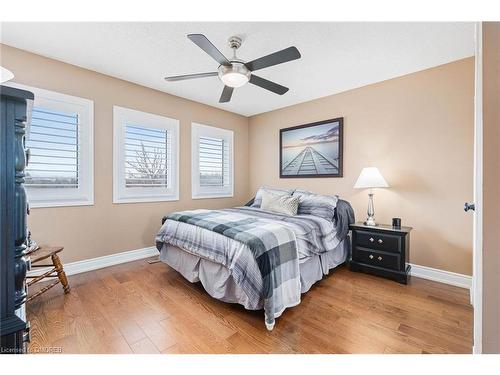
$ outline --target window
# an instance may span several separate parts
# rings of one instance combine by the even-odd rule
[[[179,124],[178,120],[121,107],[114,106],[113,110],[114,122],[114,130],[113,203],[145,202],[178,200],[178,158]]]
[[[233,131],[192,123],[192,199],[203,198],[233,197]]]
[[[31,120],[26,130],[25,144],[30,154],[25,173],[25,185],[31,207],[42,207],[88,205],[93,205],[93,102],[89,100],[46,90],[16,84],[12,86],[33,92],[35,97],[31,114]]]

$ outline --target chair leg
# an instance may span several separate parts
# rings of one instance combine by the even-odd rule
[[[52,257],[52,261],[56,270],[59,279],[63,287],[64,291],[64,293],[69,293],[70,289],[70,287],[62,264],[57,254],[53,254]]]

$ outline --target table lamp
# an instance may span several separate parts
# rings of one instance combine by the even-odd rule
[[[368,193],[369,199],[367,213],[367,218],[364,224],[366,225],[373,226],[377,225],[374,219],[373,192],[372,188],[390,187],[386,181],[381,174],[377,167],[367,167],[363,168],[353,188],[369,188],[370,190],[369,195]]]

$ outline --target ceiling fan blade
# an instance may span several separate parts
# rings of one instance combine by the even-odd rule
[[[289,88],[283,86],[268,80],[252,74],[250,78],[249,82],[253,84],[268,90],[275,93],[279,95],[282,95],[286,93],[289,89]]]
[[[214,59],[221,65],[225,65],[227,66],[231,65],[229,61],[203,34],[189,34],[187,37],[194,43],[203,50]]]
[[[218,72],[208,72],[206,73],[201,73],[182,75],[166,77],[165,76],[165,80],[170,82],[200,78],[209,77],[218,75]]]
[[[230,101],[234,89],[233,87],[225,86],[224,87],[224,88],[220,98],[219,103],[225,103]]]
[[[253,71],[280,64],[297,59],[301,58],[301,55],[297,48],[292,46],[288,48],[254,60],[246,63],[245,66],[251,71]]]

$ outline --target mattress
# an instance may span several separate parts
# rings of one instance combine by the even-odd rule
[[[247,310],[259,310],[263,308],[264,301],[249,297],[238,284],[233,277],[230,269],[223,265],[201,257],[171,244],[164,244],[160,252],[160,260],[167,264],[181,274],[190,282],[200,282],[209,295],[224,302],[242,304]],[[334,250],[321,254],[301,258],[299,265],[301,288],[301,293],[305,293],[311,288],[313,284],[320,280],[332,269],[345,262],[349,253],[349,248],[348,239],[340,242]]]

